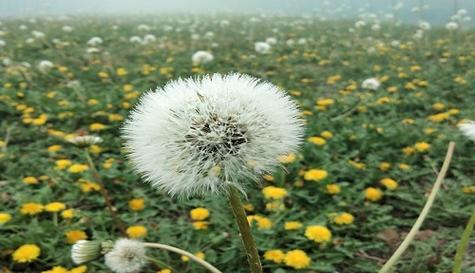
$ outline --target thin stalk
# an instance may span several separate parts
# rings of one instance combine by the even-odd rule
[[[446,156],[441,169],[437,177],[436,181],[434,185],[423,209],[421,213],[409,232],[406,237],[388,261],[387,261],[379,272],[380,273],[385,273],[390,272],[392,266],[394,266],[401,256],[405,251],[413,240],[415,236],[419,230],[423,222],[428,214],[442,183],[444,179],[450,164],[454,150],[455,146],[455,142],[450,142]]]
[[[240,199],[239,194],[235,187],[231,186],[229,188],[229,201],[235,217],[236,221],[238,225],[241,236],[245,249],[247,255],[248,261],[250,267],[251,273],[263,273],[262,267],[259,256],[257,248],[252,235],[250,226],[247,219],[246,214]]]
[[[115,224],[115,227],[123,234],[125,234],[125,228],[124,228],[113,207],[111,199],[99,172],[97,170],[92,160],[88,150],[85,147],[85,155],[87,159],[89,165],[91,169],[91,172],[95,180],[101,185],[100,190],[100,192],[104,199],[109,212]]]
[[[192,260],[198,263],[207,269],[211,272],[216,273],[222,273],[222,272],[212,265],[204,260],[197,257],[191,253],[181,249],[171,246],[163,244],[155,243],[148,243],[146,242],[142,244],[146,247],[155,248],[165,250],[189,257]]]
[[[461,272],[463,259],[465,255],[466,251],[468,247],[470,236],[474,228],[475,222],[475,212],[473,212],[470,218],[462,235],[461,240],[457,249],[455,257],[453,269],[452,273],[459,273]]]

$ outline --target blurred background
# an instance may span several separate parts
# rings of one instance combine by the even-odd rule
[[[475,1],[471,0],[342,0],[325,1],[321,0],[201,0],[176,0],[172,1],[160,0],[83,0],[79,1],[73,0],[49,0],[45,1],[33,0],[0,0],[0,17],[31,17],[51,15],[86,15],[143,14],[192,13],[250,13],[254,14],[263,13],[291,15],[312,15],[316,13],[329,19],[351,19],[365,12],[382,16],[395,15],[404,23],[417,23],[422,20],[426,21],[434,25],[441,25],[446,23],[453,14],[460,9],[466,9],[471,18],[475,9]],[[474,22],[469,22],[468,25],[474,26]]]

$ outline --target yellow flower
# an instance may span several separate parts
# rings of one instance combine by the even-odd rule
[[[312,226],[308,226],[305,231],[305,235],[309,240],[313,240],[314,242],[321,243],[329,242],[332,238],[332,234],[330,230],[324,226],[318,225],[314,225]]]
[[[102,71],[98,73],[98,75],[101,79],[105,79],[109,78],[109,74],[106,72]]]
[[[93,106],[98,104],[100,102],[96,99],[89,99],[87,102],[88,105]]]
[[[190,216],[192,220],[204,220],[208,218],[210,213],[209,214],[209,210],[205,208],[200,207],[198,208],[192,209],[190,212]]]
[[[326,144],[326,140],[324,138],[320,137],[310,137],[306,140],[316,145],[321,146]]]
[[[320,181],[326,178],[328,175],[327,171],[320,169],[310,169],[304,173],[304,179],[308,181]]]
[[[62,211],[61,216],[65,219],[70,219],[74,217],[74,210],[72,209],[69,209]]]
[[[121,76],[120,77],[127,75],[127,70],[124,68],[117,68],[116,72],[117,76]]]
[[[104,125],[100,123],[94,123],[90,125],[89,128],[92,131],[99,131],[105,129],[105,125]]]
[[[297,221],[289,221],[284,224],[284,229],[287,230],[296,230],[301,228],[302,227],[302,223],[301,223]]]
[[[274,177],[271,175],[267,174],[263,176],[263,179],[267,181],[272,182],[274,181]]]
[[[122,121],[124,119],[122,115],[118,114],[109,114],[108,117],[109,121],[113,122],[116,121]]]
[[[98,191],[101,189],[101,185],[97,183],[81,179],[80,181],[79,179],[79,185],[81,188],[82,192],[86,192],[85,193],[93,191]]]
[[[62,148],[62,146],[60,145],[53,145],[51,146],[50,146],[46,149],[50,152],[57,152],[61,150]]]
[[[142,211],[144,208],[144,199],[142,198],[134,198],[128,202],[129,208],[130,210],[135,211]]]
[[[23,178],[22,182],[23,181],[26,184],[30,184],[30,185],[34,184],[38,184],[38,181],[35,177],[30,176]]]
[[[10,214],[6,213],[0,213],[0,224],[4,224],[10,221],[12,217],[11,216]]]
[[[37,245],[33,244],[25,244],[20,247],[14,251],[12,255],[13,261],[17,262],[18,263],[28,263],[33,261],[37,259],[39,256],[41,252],[40,248]]]
[[[284,259],[285,264],[295,269],[303,269],[309,267],[311,260],[308,256],[303,250],[297,249],[287,252]]]
[[[323,131],[321,134],[322,137],[326,139],[329,139],[333,137],[333,133],[329,131]]]
[[[411,168],[410,165],[403,163],[401,163],[398,165],[401,170],[409,170]]]
[[[58,212],[65,209],[66,207],[67,206],[63,203],[59,202],[52,202],[45,205],[45,210],[49,212]]]
[[[414,147],[418,152],[425,152],[429,150],[430,148],[430,144],[429,144],[425,142],[419,142],[415,144]]]
[[[337,184],[330,184],[326,185],[326,192],[329,194],[333,195],[337,194],[341,192],[341,189],[339,185]]]
[[[205,221],[194,221],[192,224],[194,228],[194,229],[199,230],[207,229],[208,227],[209,222]]]
[[[79,266],[72,269],[67,272],[69,273],[85,273],[87,270],[87,266],[83,265],[81,266]]]
[[[288,195],[286,189],[273,186],[267,186],[262,189],[262,192],[265,198],[268,199],[281,199]]]
[[[402,150],[405,155],[410,155],[414,153],[415,151],[416,150],[412,147],[406,147],[402,149]]]
[[[42,212],[44,208],[42,204],[36,203],[24,203],[26,204],[22,204],[22,206],[20,210],[21,213],[25,215],[35,215]]]
[[[85,240],[89,237],[87,235],[84,231],[78,230],[73,230],[66,232],[65,235],[69,244],[73,244],[78,241],[81,240]]]
[[[251,225],[255,222],[257,222],[258,229],[264,230],[269,229],[271,228],[273,224],[271,220],[265,217],[257,215],[250,215],[246,217],[248,218],[247,219],[250,225]]]
[[[68,169],[69,172],[72,173],[81,173],[88,170],[89,169],[88,165],[84,164],[72,164]]]
[[[168,269],[162,269],[159,271],[156,272],[158,273],[172,273],[172,270]]]
[[[69,273],[67,269],[61,266],[56,266],[51,269],[46,271],[42,271],[41,273]]]
[[[194,257],[195,256],[198,258],[203,260],[205,258],[205,254],[204,253],[200,251],[201,252],[198,252],[194,253]],[[181,256],[181,260],[185,262],[189,261],[191,259],[187,256]]]
[[[134,225],[136,226],[131,226],[127,228],[126,232],[129,237],[132,238],[141,238],[146,236],[147,234],[147,230],[144,226],[138,225]]]
[[[390,169],[391,168],[391,164],[387,162],[383,162],[379,164],[379,169],[382,171],[386,171]]]
[[[334,100],[329,98],[321,98],[317,100],[316,104],[319,106],[329,106],[333,104],[334,104]]]
[[[102,148],[98,145],[94,144],[89,147],[89,151],[94,154],[100,154],[102,152]]]
[[[366,168],[366,165],[363,163],[352,160],[350,160],[349,163],[354,167],[357,169],[360,169],[361,170]]]
[[[282,263],[285,257],[285,255],[283,251],[278,249],[272,249],[274,250],[269,250],[264,253],[264,259],[276,263]]]
[[[372,187],[367,187],[364,192],[365,196],[365,199],[375,202],[378,201],[382,198],[383,194],[384,193],[380,190],[376,188]]]
[[[56,169],[61,170],[62,170],[70,166],[73,163],[69,160],[65,159],[61,159],[56,161],[55,162]]]
[[[204,260],[205,256],[205,253],[204,253],[200,251],[198,253],[197,251],[194,255],[198,258]]]
[[[295,153],[288,153],[290,154],[279,156],[278,158],[279,162],[283,164],[288,164],[294,162],[296,159],[296,157]]]
[[[384,178],[380,180],[380,184],[384,185],[387,189],[392,190],[396,189],[398,187],[398,183],[394,180],[390,178]]]
[[[462,188],[462,192],[468,194],[474,194],[475,192],[475,186],[465,186]]]
[[[336,215],[333,219],[333,221],[338,225],[348,225],[353,223],[354,221],[354,217],[352,214],[348,213],[343,213]]]

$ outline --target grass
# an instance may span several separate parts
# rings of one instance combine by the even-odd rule
[[[468,218],[474,210],[474,145],[459,134],[455,125],[462,120],[475,118],[474,101],[475,32],[432,29],[419,40],[412,38],[416,28],[383,24],[379,32],[371,31],[369,26],[350,34],[351,22],[320,22],[313,18],[267,17],[255,22],[244,16],[214,17],[174,16],[163,18],[71,18],[66,21],[39,19],[34,22],[19,19],[3,21],[0,27],[6,46],[0,48],[0,59],[10,58],[12,64],[0,66],[0,184],[0,211],[11,215],[11,220],[0,225],[0,260],[2,272],[43,272],[55,266],[75,268],[69,256],[71,243],[79,237],[71,235],[68,244],[67,231],[82,231],[90,239],[114,239],[123,235],[115,228],[105,203],[90,169],[73,174],[69,166],[58,170],[58,160],[65,159],[74,164],[88,164],[83,150],[64,141],[68,136],[88,133],[100,136],[105,141],[89,149],[118,216],[126,227],[141,225],[148,230],[143,240],[174,245],[194,253],[203,251],[206,260],[225,272],[247,272],[242,246],[225,197],[214,196],[184,200],[175,200],[143,183],[125,158],[119,133],[122,122],[141,93],[179,77],[233,71],[250,74],[269,81],[287,90],[301,105],[307,124],[306,137],[325,135],[324,130],[332,133],[322,146],[306,141],[293,163],[286,164],[286,172],[280,171],[265,177],[260,185],[249,184],[247,214],[261,216],[261,220],[253,224],[253,231],[261,256],[268,250],[279,249],[285,252],[296,249],[304,250],[313,262],[304,271],[262,258],[265,272],[334,272],[349,273],[376,272],[392,253],[417,218],[440,167],[449,140],[458,143],[448,176],[416,240],[397,266],[397,272],[450,272],[458,242]],[[58,212],[56,225],[54,213],[46,211],[33,215],[26,215],[21,212],[22,205],[31,201],[45,205],[56,201],[64,203],[67,209],[75,210],[71,219]],[[172,254],[158,251],[151,254],[177,272],[202,272],[199,267]],[[17,263],[12,258],[12,252],[26,243],[39,245],[41,255],[29,263]],[[311,241],[305,235],[305,227],[320,224],[331,230],[332,240],[322,244]],[[195,230],[189,210],[203,206],[210,211],[207,229]],[[276,205],[262,195],[262,188],[271,185],[284,188],[289,194]],[[213,62],[200,66],[192,66],[191,55],[198,50],[210,50],[214,56]],[[270,54],[260,55],[254,51],[254,43],[268,37],[278,38]],[[329,176],[318,182],[305,180],[303,174],[310,169],[325,169]],[[158,40],[146,45],[131,44],[129,37],[136,35],[143,36],[149,33],[154,34]],[[373,91],[361,89],[361,81],[375,76],[383,83],[380,89]],[[100,53],[86,54],[88,40],[95,35],[105,41],[97,47]],[[384,196],[374,202],[364,198],[367,187],[379,188]],[[351,224],[335,224],[335,214],[349,213],[355,218]],[[49,72],[41,73],[36,66],[40,60],[49,60],[55,65]],[[463,272],[475,272],[473,256],[466,255]],[[89,272],[103,272],[105,265],[99,260],[87,265]],[[399,184],[393,191],[380,184],[382,178],[391,178]],[[133,199],[144,199],[144,209],[134,211],[128,203]],[[284,230],[284,223],[297,220],[303,225],[299,230]],[[33,30],[45,32],[45,38],[26,43]],[[165,267],[152,263],[143,272],[157,272]],[[328,184],[338,185],[340,192],[334,195],[328,192]],[[426,143],[431,146],[425,151],[414,148],[417,143]],[[148,24],[152,30],[138,31],[138,24]],[[24,177],[33,177],[38,181],[30,185],[24,182]],[[69,24],[74,30],[69,33],[60,29]],[[227,26],[219,26],[223,18],[231,23]],[[285,45],[288,39],[295,39],[294,46]],[[21,67],[21,62],[30,62],[31,68]],[[214,38],[205,38],[206,32],[214,32]],[[192,40],[192,33],[200,34],[200,39]],[[296,43],[299,38],[306,38],[306,44]],[[398,46],[390,45],[393,40],[401,41]],[[23,23],[28,30],[18,29]]]

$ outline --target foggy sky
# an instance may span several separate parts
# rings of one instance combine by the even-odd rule
[[[320,12],[324,10],[328,12],[329,17],[336,16],[351,18],[356,15],[359,8],[364,8],[368,11],[382,14],[392,12],[391,7],[400,1],[405,5],[399,13],[402,19],[408,22],[420,20],[410,11],[414,6],[429,5],[428,9],[423,10],[422,15],[423,19],[435,24],[446,23],[457,8],[463,8],[468,10],[470,16],[475,17],[475,0],[469,0],[348,0],[328,0],[329,4],[325,9],[323,4],[324,0],[170,0],[59,0],[0,0],[0,18],[11,17],[22,17],[70,14],[74,15],[85,14],[91,15],[110,14],[135,14],[139,13],[153,14],[190,12],[195,13],[262,13],[276,13],[292,15],[310,14],[316,10]],[[342,4],[352,8],[337,15],[332,15]]]

